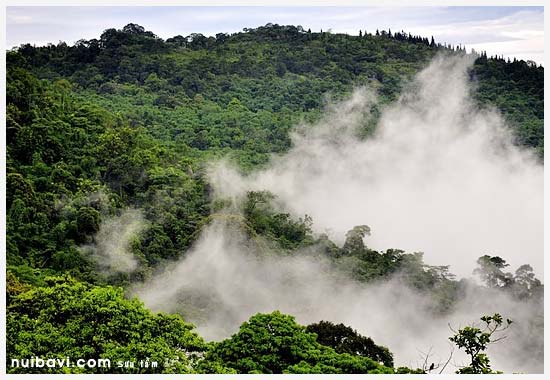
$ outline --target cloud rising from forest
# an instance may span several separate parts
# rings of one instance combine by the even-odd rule
[[[538,273],[542,273],[543,212],[542,207],[542,167],[531,154],[514,147],[501,118],[495,112],[477,109],[471,102],[467,74],[471,59],[439,57],[404,91],[399,101],[383,110],[375,135],[365,140],[356,137],[356,132],[365,122],[376,96],[365,89],[359,89],[346,101],[329,107],[323,120],[316,125],[299,127],[293,136],[293,147],[284,156],[274,157],[268,169],[244,177],[226,163],[217,164],[209,173],[217,196],[239,199],[249,190],[269,190],[278,197],[279,207],[298,216],[311,215],[317,232],[330,231],[331,237],[341,243],[346,231],[356,225],[367,224],[373,229],[365,244],[376,249],[396,248],[425,252],[425,263],[432,265],[451,265],[451,272],[470,277],[477,258],[483,254],[500,255],[516,267],[524,263],[531,263]],[[430,311],[430,300],[407,288],[396,279],[376,284],[361,284],[349,279],[312,248],[286,256],[262,251],[262,245],[242,234],[237,218],[213,221],[182,259],[169,265],[145,283],[136,285],[133,290],[152,310],[182,313],[186,319],[194,323],[205,338],[216,340],[230,336],[254,313],[278,310],[295,316],[300,324],[328,320],[349,325],[395,353],[396,365],[421,366],[419,350],[426,352],[433,346],[433,362],[446,360],[449,350],[449,322],[455,329],[476,321],[482,315],[498,312],[515,321],[506,340],[490,348],[489,354],[493,368],[507,372],[542,372],[542,310],[540,304],[520,304],[501,292],[473,290],[457,302],[452,314],[434,316]],[[466,359],[456,350],[454,363],[466,363]]]
[[[107,218],[100,225],[99,232],[94,236],[93,243],[82,247],[81,249],[92,257],[97,264],[99,271],[105,274],[130,273],[134,271],[137,267],[138,262],[131,251],[131,243],[134,238],[148,226],[141,211],[134,209],[127,209],[120,215]]]
[[[365,285],[349,279],[347,275],[337,269],[325,258],[316,254],[313,248],[287,256],[268,254],[261,250],[262,245],[246,237],[235,223],[217,220],[207,227],[195,245],[182,260],[170,266],[145,283],[136,285],[132,292],[154,311],[177,312],[196,325],[201,336],[208,340],[221,340],[236,332],[240,324],[258,312],[269,313],[276,310],[295,316],[298,323],[305,325],[323,320],[350,325],[361,334],[372,337],[377,344],[387,346],[394,355],[396,365],[422,367],[420,351],[427,352],[432,349],[433,355],[429,360],[436,363],[446,361],[451,351],[448,337],[452,335],[449,324],[456,329],[479,320],[480,316],[497,312],[514,321],[507,340],[490,348],[489,352],[493,368],[509,372],[542,372],[542,305],[516,302],[502,292],[471,290],[464,299],[458,301],[452,314],[436,316],[430,311],[431,300],[404,286],[397,278],[387,282]],[[468,363],[463,353],[456,350],[446,372],[456,371],[455,365]]]
[[[349,100],[328,107],[325,117],[316,125],[299,127],[292,137],[293,146],[288,153],[274,159],[266,170],[243,176],[234,168],[226,164],[218,164],[211,172],[212,183],[220,196],[240,197],[248,190],[268,190],[277,196],[282,208],[297,216],[311,215],[316,232],[328,232],[333,239],[342,243],[346,232],[356,225],[368,224],[373,234],[365,242],[373,249],[399,248],[408,251],[423,251],[427,262],[433,265],[450,265],[451,272],[464,276],[470,275],[477,258],[485,254],[504,257],[514,267],[529,262],[540,276],[543,271],[543,168],[530,153],[513,146],[511,134],[496,111],[479,109],[472,103],[467,71],[472,62],[470,57],[456,58],[438,57],[408,86],[395,104],[383,108],[374,136],[364,140],[356,138],[357,130],[370,118],[369,111],[376,97],[364,88],[356,90]]]

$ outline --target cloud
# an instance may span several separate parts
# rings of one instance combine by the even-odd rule
[[[146,229],[148,224],[145,220],[141,211],[134,209],[127,209],[118,216],[108,218],[101,223],[98,233],[94,236],[93,243],[80,248],[85,255],[89,255],[96,263],[100,272],[104,274],[110,275],[118,273],[130,273],[137,269],[138,262],[131,250],[131,243],[138,235]]]
[[[30,16],[21,15],[13,14],[8,13],[8,18],[9,22],[16,24],[28,24],[32,22],[33,20],[34,19]]]
[[[329,106],[323,119],[314,125],[300,125],[292,136],[293,146],[288,153],[273,158],[267,168],[245,176],[226,162],[214,164],[208,174],[217,196],[238,202],[248,190],[269,190],[277,196],[278,206],[298,216],[311,215],[318,232],[331,230],[333,237],[342,242],[344,233],[355,225],[369,224],[373,234],[365,240],[368,246],[380,249],[391,247],[425,251],[427,264],[452,264],[451,271],[467,276],[471,274],[477,258],[486,253],[503,256],[515,267],[528,261],[542,273],[542,207],[543,169],[531,153],[514,147],[509,132],[496,111],[479,109],[471,101],[467,71],[472,62],[470,57],[437,57],[407,88],[399,101],[384,108],[375,135],[363,141],[356,135],[370,117],[369,112],[376,100],[375,94],[365,88],[357,89],[349,99]],[[199,333],[209,340],[220,340],[236,332],[240,324],[256,313],[277,310],[296,316],[299,323],[305,324],[325,320],[347,324],[394,352],[396,365],[421,366],[420,352],[434,351],[433,362],[446,361],[450,351],[448,337],[452,335],[449,324],[456,330],[479,320],[482,315],[497,313],[514,320],[507,339],[490,347],[489,354],[493,368],[507,372],[541,373],[543,369],[543,307],[541,302],[520,302],[499,291],[479,287],[468,281],[462,283],[463,297],[456,299],[451,313],[434,315],[431,299],[412,290],[395,278],[388,281],[365,284],[351,280],[313,247],[289,254],[276,253],[258,238],[249,238],[242,230],[242,217],[229,208],[204,228],[199,239],[181,259],[166,266],[144,283],[136,284],[131,291],[155,311],[177,312],[197,325]],[[467,363],[466,355],[456,350],[452,362],[456,366]],[[453,372],[457,368],[452,364],[446,371]]]
[[[395,355],[396,365],[421,366],[419,351],[427,352],[432,347],[434,354],[432,361],[445,361],[451,351],[448,339],[453,333],[449,328],[449,323],[455,330],[478,320],[483,315],[498,312],[515,321],[514,328],[510,330],[507,340],[491,347],[489,354],[494,368],[508,372],[542,372],[542,306],[537,304],[519,303],[496,291],[480,291],[479,287],[468,291],[464,299],[457,301],[456,309],[450,314],[435,316],[430,310],[431,301],[405,286],[396,279],[385,282],[366,285],[352,281],[332,266],[326,258],[316,255],[315,248],[285,256],[266,252],[258,242],[248,239],[230,218],[220,219],[205,228],[200,238],[184,258],[168,266],[147,282],[134,286],[132,294],[136,295],[150,308],[156,311],[177,312],[197,325],[199,333],[208,340],[221,340],[236,332],[240,324],[258,312],[268,313],[276,310],[296,316],[298,323],[305,324],[326,320],[349,325],[364,335],[372,337],[376,343],[387,346]],[[455,350],[453,364],[467,363],[466,355]],[[451,364],[446,370],[451,373],[457,369]]]
[[[506,58],[514,58],[526,60],[531,60],[540,64],[544,64],[544,51],[540,50],[540,47],[544,45],[544,37],[533,36],[532,38],[526,39],[521,39],[492,42],[470,44],[467,46],[479,52],[483,51],[492,52],[498,52]]]
[[[418,25],[410,30],[422,35],[433,35],[438,42],[446,42],[455,45],[459,44],[464,45],[469,49],[473,48],[477,51],[486,50],[489,55],[496,55],[527,60],[533,60],[540,64],[544,63],[544,15],[542,10],[538,8],[522,10],[491,19],[471,20],[464,20],[453,22],[443,22],[437,25]]]
[[[300,127],[292,137],[293,146],[287,154],[273,158],[268,168],[245,176],[223,162],[210,169],[211,182],[218,195],[237,198],[249,190],[268,190],[275,194],[283,208],[296,216],[311,215],[317,233],[329,231],[334,240],[343,242],[345,233],[355,225],[368,224],[373,231],[366,243],[374,249],[400,248],[409,251],[423,251],[428,263],[440,265],[450,264],[452,272],[464,276],[470,275],[476,260],[482,254],[500,255],[515,266],[530,262],[540,275],[543,269],[543,168],[529,151],[525,151],[513,145],[510,131],[496,111],[480,109],[471,103],[467,72],[471,63],[470,58],[447,58],[438,57],[406,90],[398,102],[383,109],[376,133],[369,139],[361,140],[356,137],[357,130],[370,117],[368,113],[374,98],[366,89],[358,89],[350,99],[329,109],[326,116],[317,125]]]
[[[539,61],[543,54],[543,43],[539,40],[544,33],[543,8],[539,7],[344,7],[338,6],[320,7],[129,7],[7,7],[7,46],[11,47],[26,43],[42,44],[61,40],[71,43],[83,38],[98,38],[102,31],[110,27],[120,28],[131,22],[140,24],[165,39],[178,35],[188,35],[192,33],[211,35],[221,32],[237,32],[246,27],[251,28],[270,23],[302,25],[315,31],[332,29],[334,33],[358,34],[359,29],[372,32],[378,29],[403,30],[428,37],[432,35],[440,42],[471,45],[519,39],[534,46],[536,54],[525,58]],[[489,54],[512,56],[516,55],[516,50],[498,50],[500,46],[496,45],[494,51],[492,46],[486,46]]]

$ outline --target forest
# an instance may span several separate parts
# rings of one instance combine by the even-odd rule
[[[271,172],[273,163],[322,139],[330,144],[332,132],[309,132],[308,126],[331,124],[327,116],[333,104],[351,111],[335,115],[357,125],[350,140],[362,145],[378,139],[380,124],[391,124],[391,109],[416,82],[414,78],[439,57],[468,61],[466,91],[472,107],[502,120],[510,141],[501,143],[520,156],[517,161],[542,174],[544,137],[544,68],[537,63],[467,52],[463,46],[452,46],[401,31],[361,31],[355,36],[273,24],[208,37],[198,33],[164,40],[134,23],[119,29],[106,29],[98,39],[38,46],[22,45],[7,52],[6,103],[6,223],[7,373],[396,373],[498,373],[488,346],[494,342],[496,357],[515,356],[526,365],[510,372],[543,371],[543,285],[533,262],[510,265],[507,257],[480,248],[468,274],[453,275],[453,266],[431,264],[423,252],[370,246],[369,239],[378,233],[365,214],[364,222],[347,227],[340,238],[321,231],[322,217],[285,205],[285,192],[277,187],[245,186],[258,173]],[[414,310],[444,323],[448,335],[438,338],[446,351],[434,354],[428,346],[417,353],[391,347],[378,325],[360,326],[328,316],[311,321],[290,313],[296,305],[272,303],[273,293],[253,294],[264,280],[285,295],[299,294],[296,303],[314,310],[341,290],[354,303],[373,292],[417,300]],[[111,360],[109,367],[41,366],[13,365],[16,358],[66,359]],[[213,168],[218,161],[228,163],[243,181],[237,195],[217,180],[216,173],[234,172]],[[369,88],[378,100],[363,107],[370,117],[354,121],[356,88]],[[475,321],[461,312],[474,293],[478,299],[496,300],[496,308],[482,307]],[[237,296],[215,289],[216,276],[230,284],[241,283]],[[326,290],[323,296],[297,289],[308,286]],[[200,276],[203,266],[216,261],[216,270]],[[461,364],[453,366],[452,354],[463,355]],[[213,254],[226,248],[233,253],[218,257]],[[504,153],[495,153],[492,160],[505,161]],[[404,145],[416,141],[403,132]],[[370,312],[382,315],[388,310],[375,307]],[[434,98],[428,106],[445,109]],[[516,339],[499,339],[516,331]],[[419,360],[404,360],[402,351]]]

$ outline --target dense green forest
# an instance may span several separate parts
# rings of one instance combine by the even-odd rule
[[[290,131],[298,122],[318,120],[328,99],[342,99],[360,84],[376,88],[382,102],[371,111],[377,116],[379,107],[396,99],[407,82],[437,54],[467,54],[462,47],[441,45],[435,41],[403,32],[379,31],[353,36],[271,24],[233,34],[176,36],[165,41],[135,23],[118,30],[109,28],[97,39],[37,47],[26,44],[7,52],[7,200],[7,364],[9,372],[233,373],[425,373],[431,369],[395,367],[391,347],[382,347],[349,326],[323,321],[303,327],[291,316],[276,312],[251,316],[230,339],[207,343],[181,315],[155,314],[125,292],[131,284],[149,278],[157,268],[184,255],[197,239],[202,228],[221,216],[223,201],[213,199],[205,172],[208,161],[227,156],[245,172],[264,166],[272,154],[285,152],[291,147]],[[358,283],[373,283],[398,276],[403,283],[433,300],[433,313],[444,316],[473,284],[455,278],[446,266],[430,266],[420,254],[394,249],[376,251],[363,244],[368,226],[353,227],[342,246],[312,232],[310,217],[296,219],[274,207],[272,193],[250,191],[236,220],[248,238],[259,237],[286,256],[306,247],[317,247],[321,254]],[[512,127],[516,144],[532,149],[543,160],[543,67],[530,62],[506,60],[480,53],[469,73],[478,105],[496,107]],[[138,210],[147,227],[133,237],[130,249],[139,262],[135,270],[112,273],[98,269],[98,262],[82,247],[93,246],[102,225],[130,210]],[[528,263],[509,273],[504,258],[487,255],[478,259],[479,291],[502,291],[520,302],[542,302],[543,286]],[[492,371],[484,352],[492,332],[507,324],[498,316],[484,318],[488,331],[477,328],[457,331],[452,342],[473,352],[471,363],[460,371],[486,374]],[[66,358],[115,358],[121,361],[157,361],[159,367],[63,368],[13,368],[10,358]],[[364,139],[372,132],[375,123],[364,126]]]

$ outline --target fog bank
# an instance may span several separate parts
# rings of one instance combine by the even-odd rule
[[[316,232],[328,232],[331,238],[342,244],[346,231],[357,225],[369,224],[372,234],[364,240],[369,247],[380,250],[391,248],[425,252],[424,259],[428,265],[451,265],[450,271],[462,277],[470,277],[479,257],[485,254],[504,257],[514,268],[530,263],[540,278],[543,270],[543,169],[532,154],[513,145],[511,135],[497,111],[480,109],[472,103],[467,71],[472,63],[469,57],[438,57],[406,87],[398,102],[384,107],[374,135],[366,139],[357,138],[358,132],[370,118],[369,112],[377,96],[367,88],[357,89],[348,100],[327,106],[326,115],[316,125],[299,125],[292,136],[293,147],[285,154],[273,157],[267,168],[244,176],[227,162],[214,163],[208,173],[216,197],[242,199],[248,190],[268,190],[276,195],[279,208],[298,216],[311,215]],[[236,332],[240,324],[256,313],[277,310],[296,316],[300,324],[329,320],[349,325],[395,353],[395,365],[422,366],[419,351],[427,352],[433,346],[432,362],[445,361],[449,352],[450,325],[457,329],[478,320],[482,315],[497,313],[514,320],[507,339],[492,346],[488,352],[493,368],[507,372],[541,373],[543,369],[543,344],[542,305],[520,303],[495,290],[481,290],[473,286],[464,299],[458,300],[452,314],[436,317],[429,310],[431,301],[400,283],[398,279],[375,284],[359,284],[343,275],[312,248],[285,256],[267,251],[241,232],[237,216],[213,222],[204,229],[200,238],[182,259],[169,265],[144,284],[137,284],[133,290],[152,310],[178,312],[198,326],[199,333],[209,340],[219,340]],[[463,355],[455,350],[454,364],[467,363]],[[451,364],[447,370],[452,373],[456,368]]]
[[[276,310],[296,316],[298,323],[305,324],[326,320],[349,325],[363,334],[372,337],[377,344],[385,345],[394,353],[396,365],[422,366],[420,351],[427,352],[432,346],[434,355],[430,360],[435,362],[447,360],[450,350],[449,337],[453,334],[448,324],[457,329],[478,320],[483,315],[498,312],[514,321],[507,340],[497,343],[489,352],[493,368],[509,372],[542,372],[542,326],[531,326],[543,316],[541,306],[515,302],[498,291],[472,292],[463,300],[459,300],[456,310],[450,315],[434,317],[429,310],[430,300],[405,286],[396,279],[376,284],[360,284],[344,276],[326,260],[315,254],[315,248],[288,256],[259,252],[261,245],[246,238],[236,225],[223,221],[216,221],[204,230],[201,237],[183,259],[159,273],[150,281],[135,286],[132,292],[154,311],[178,312],[197,325],[199,333],[208,340],[221,340],[236,332],[240,324],[258,312],[268,313]],[[464,354],[455,349],[453,364],[468,364]],[[454,372],[457,368],[451,364],[446,371]]]
[[[373,234],[365,242],[374,249],[396,248],[425,252],[425,260],[432,265],[451,265],[451,272],[464,276],[470,275],[477,258],[484,254],[504,257],[514,268],[525,263],[530,263],[540,277],[543,272],[543,168],[532,154],[513,145],[511,135],[497,111],[480,109],[473,104],[467,71],[473,62],[468,57],[440,58],[434,60],[404,91],[399,101],[384,108],[374,136],[365,140],[356,137],[358,128],[370,118],[369,111],[376,98],[368,89],[360,88],[346,101],[328,106],[326,114],[318,124],[299,126],[292,136],[293,146],[287,154],[273,158],[267,169],[244,176],[225,162],[218,163],[210,169],[210,178],[218,196],[240,197],[248,190],[268,190],[276,195],[282,208],[298,216],[311,215],[317,232],[328,232],[334,240],[342,242],[346,231],[357,225],[368,224]]]

